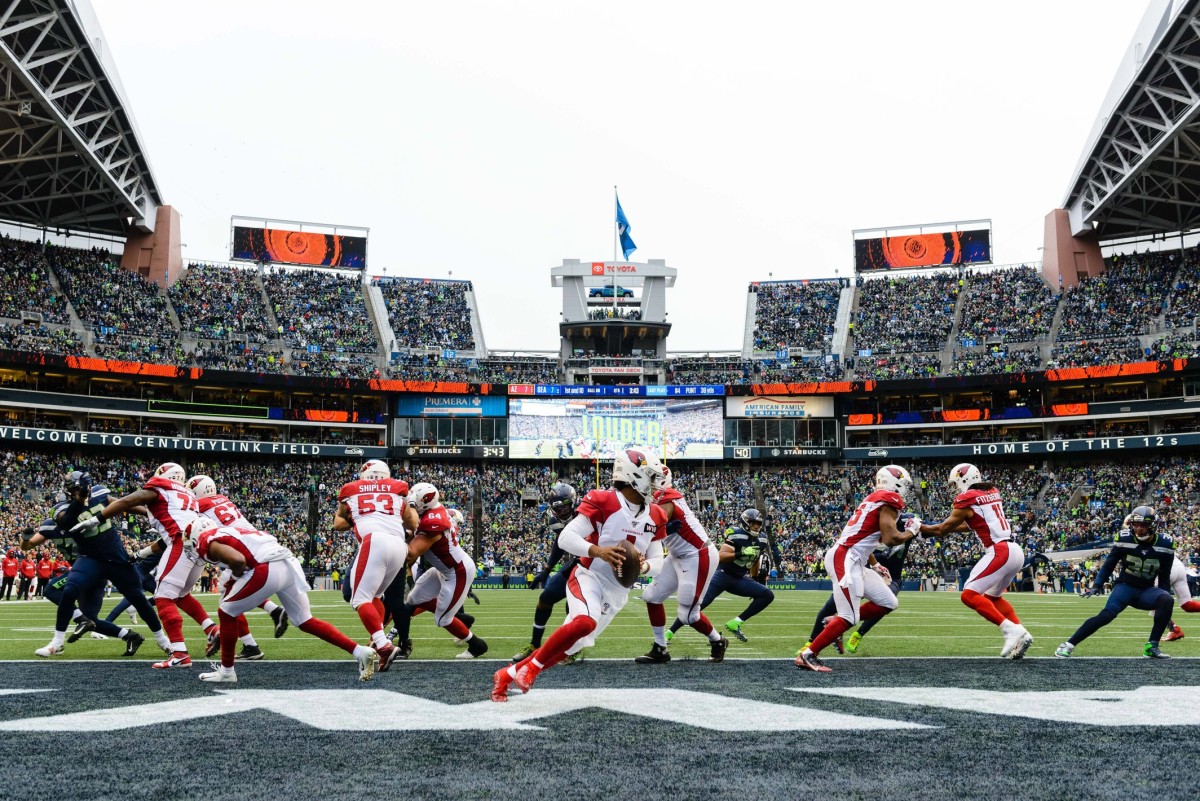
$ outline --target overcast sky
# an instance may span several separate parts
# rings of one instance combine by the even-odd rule
[[[1044,215],[1061,203],[1105,93],[1147,5],[1136,0],[1010,0],[1006,2],[473,2],[164,2],[157,0],[93,0],[165,200],[181,211],[185,259],[227,259],[231,214],[370,227],[369,273],[473,280],[489,348],[556,350],[561,300],[549,284],[549,270],[564,258],[613,258],[613,184],[617,184],[638,248],[631,259],[663,258],[680,272],[669,300],[671,350],[739,350],[748,281],[845,275],[852,271],[852,229],[991,218],[996,264],[1039,260]]]

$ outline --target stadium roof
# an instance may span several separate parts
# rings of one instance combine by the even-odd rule
[[[160,196],[133,118],[96,17],[87,0],[0,0],[0,219],[50,228],[125,236],[132,225],[152,231]]]
[[[1073,234],[1095,229],[1102,241],[1147,234],[1180,232],[1200,226],[1200,0],[1152,0],[1114,79],[1075,172],[1063,207],[1069,210]]]

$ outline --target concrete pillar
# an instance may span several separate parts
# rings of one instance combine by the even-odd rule
[[[154,232],[146,233],[134,232],[128,235],[121,263],[122,268],[138,273],[144,278],[161,286],[170,286],[183,270],[180,233],[180,215],[173,207],[164,205],[157,208]]]
[[[1105,267],[1099,243],[1095,238],[1072,237],[1068,211],[1064,209],[1056,209],[1045,217],[1043,261],[1043,274],[1051,287],[1070,288],[1078,284],[1080,278],[1098,276],[1104,272]]]

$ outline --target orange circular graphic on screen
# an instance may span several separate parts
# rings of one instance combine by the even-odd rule
[[[882,247],[886,264],[892,268],[918,267],[961,262],[961,246],[958,232],[943,233],[888,237],[881,240]]]
[[[341,260],[341,238],[336,236],[327,236],[323,234],[272,229],[264,229],[267,251],[272,261],[308,265],[338,265]]]

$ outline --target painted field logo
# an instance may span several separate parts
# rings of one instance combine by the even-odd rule
[[[603,709],[625,713],[634,708],[640,717],[718,731],[753,731],[757,732],[921,729],[930,727],[901,721],[845,714],[677,689],[548,689],[526,696],[512,697],[507,705],[485,701],[463,704],[446,704],[388,690],[232,690],[195,698],[0,722],[0,731],[97,732],[121,730],[265,710],[325,731],[366,731],[543,730],[528,722],[584,709]],[[719,713],[735,702],[740,713],[735,717]]]

